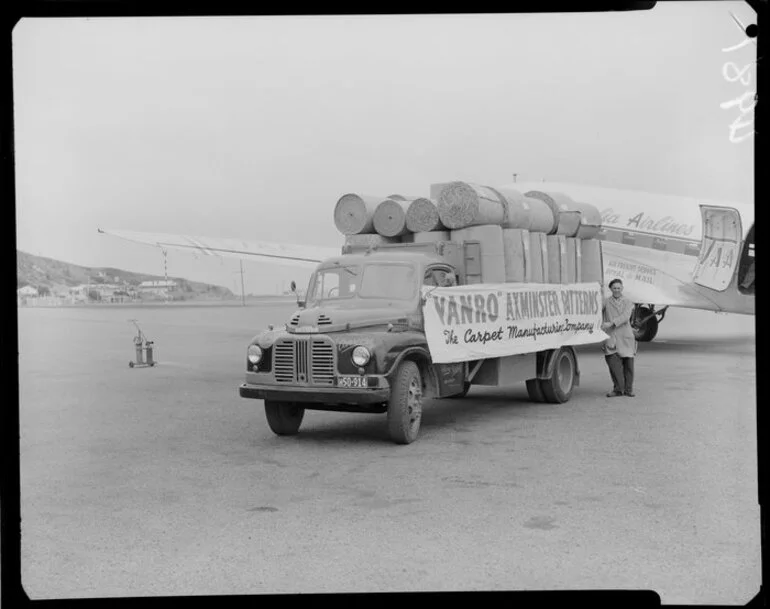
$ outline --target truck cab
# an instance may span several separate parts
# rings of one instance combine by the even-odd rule
[[[239,388],[241,397],[264,400],[268,424],[277,435],[297,434],[306,409],[377,413],[387,413],[389,435],[394,442],[405,444],[416,440],[420,425],[423,399],[464,396],[476,375],[478,384],[500,384],[504,375],[499,360],[515,363],[517,372],[508,381],[531,380],[539,388],[538,371],[552,376],[555,363],[541,354],[446,364],[432,363],[424,328],[423,312],[424,294],[433,288],[460,285],[473,276],[474,244],[443,243],[403,244],[356,250],[347,245],[342,254],[320,263],[311,277],[306,295],[284,328],[268,328],[254,336],[248,348],[245,381]],[[570,364],[568,384],[554,401],[566,401],[579,376],[572,348],[562,348]],[[531,389],[531,396],[547,401],[539,389]]]

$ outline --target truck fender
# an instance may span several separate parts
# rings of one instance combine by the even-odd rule
[[[550,379],[553,374],[557,354],[562,350],[568,350],[572,353],[575,363],[575,378],[574,385],[579,387],[580,377],[580,372],[578,359],[574,349],[570,346],[564,346],[559,349],[554,349],[538,352],[536,364],[537,374],[537,379]]]
[[[436,377],[436,373],[432,365],[429,352],[419,347],[413,347],[405,350],[399,355],[385,375],[390,381],[402,362],[408,359],[413,361],[417,364],[421,374],[423,383],[423,397],[430,398],[438,394],[438,380]]]

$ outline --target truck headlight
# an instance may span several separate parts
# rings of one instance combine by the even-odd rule
[[[371,355],[369,350],[365,347],[361,346],[356,346],[352,353],[352,359],[353,363],[357,366],[364,366],[370,361]]]
[[[259,346],[255,345],[250,345],[248,349],[248,359],[250,363],[254,365],[258,364],[261,360],[263,355],[263,351]]]

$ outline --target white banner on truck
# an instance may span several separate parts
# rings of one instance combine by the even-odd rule
[[[512,284],[508,283],[460,286],[427,289],[424,310],[425,328],[429,349],[434,363],[449,363],[535,352],[570,345],[598,343],[606,339],[607,335],[601,330],[602,312],[602,293],[599,283],[560,284]]]

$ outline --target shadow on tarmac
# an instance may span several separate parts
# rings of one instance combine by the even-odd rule
[[[315,444],[322,448],[331,441],[340,443],[362,445],[360,444],[381,445],[389,440],[387,430],[386,414],[344,413],[346,418],[330,417],[340,413],[317,411],[312,411],[311,415],[318,412],[317,417],[313,422],[307,421],[308,413],[306,412],[306,421],[302,425],[299,434],[290,439],[298,443],[307,445]],[[324,415],[330,418],[324,420]]]
[[[510,423],[511,412],[521,413],[555,405],[538,404],[529,402],[525,389],[511,388],[483,388],[472,389],[467,397],[460,399],[447,399],[425,400],[421,424],[421,436],[433,429],[442,430],[457,430],[458,426],[464,428],[480,418],[493,422],[498,418],[500,424]],[[386,414],[344,413],[349,419],[338,417],[339,413],[316,411],[308,411],[315,420],[303,422],[300,433],[292,439],[302,444],[317,444],[321,446],[331,441],[357,445],[374,443],[378,445],[389,441]],[[323,421],[323,415],[331,415],[329,420]]]
[[[649,342],[639,343],[638,354],[643,355],[658,353],[699,353],[703,354],[716,353],[737,353],[754,351],[756,342],[754,337],[744,335],[742,336],[698,337],[659,339]],[[577,353],[588,355],[592,354],[601,355],[596,345],[588,345],[576,347]]]

